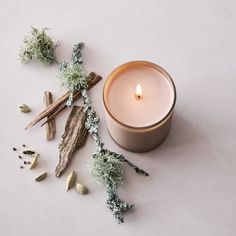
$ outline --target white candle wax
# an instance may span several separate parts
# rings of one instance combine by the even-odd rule
[[[134,127],[144,127],[152,125],[158,122],[164,118],[168,113],[173,105],[174,97],[173,88],[169,81],[158,71],[152,68],[145,66],[137,66],[121,73],[109,84],[107,96],[107,102],[108,108],[113,116],[122,123]],[[135,96],[135,92],[137,84],[140,84],[142,89],[142,94],[139,100]]]

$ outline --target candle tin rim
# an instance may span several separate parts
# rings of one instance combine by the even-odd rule
[[[105,82],[103,87],[103,91],[102,95],[103,101],[104,106],[109,115],[118,123],[122,126],[123,126],[130,129],[140,130],[152,128],[157,126],[164,122],[171,114],[172,113],[175,106],[176,102],[177,95],[176,88],[175,84],[172,78],[168,72],[160,66],[154,63],[148,61],[138,60],[136,61],[132,61],[125,63],[122,64],[114,69],[108,76]],[[174,95],[174,97],[172,105],[170,109],[167,113],[162,119],[155,123],[150,125],[141,127],[131,126],[124,123],[119,120],[112,114],[108,108],[108,106],[105,99],[105,89],[109,80],[120,70],[126,67],[135,66],[135,65],[140,66],[148,66],[156,70],[157,70],[165,76],[170,82],[173,87]]]

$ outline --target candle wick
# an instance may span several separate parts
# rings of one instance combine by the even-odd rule
[[[141,98],[142,93],[142,89],[140,84],[137,84],[136,89],[135,96],[137,100],[140,100]]]

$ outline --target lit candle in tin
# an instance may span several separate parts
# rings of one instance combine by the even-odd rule
[[[103,99],[105,107],[106,121],[109,132],[114,140],[121,146],[128,150],[138,152],[147,151],[152,149],[160,144],[168,134],[171,122],[174,107],[176,99],[176,92],[174,84],[171,78],[167,72],[159,66],[150,62],[140,61],[135,61],[124,64],[113,71],[109,76],[104,86]]]

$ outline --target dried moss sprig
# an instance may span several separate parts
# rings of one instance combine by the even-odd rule
[[[56,62],[55,53],[54,54],[55,48],[60,44],[58,43],[54,43],[45,32],[48,28],[39,29],[32,27],[31,34],[27,36],[24,37],[24,45],[21,49],[19,55],[20,59],[22,63],[26,63],[32,60],[38,61],[39,62],[45,65],[49,65],[55,62]]]
[[[128,210],[135,206],[126,202],[120,199],[117,190],[117,186],[122,183],[123,176],[122,173],[122,164],[126,163],[138,173],[148,176],[148,173],[139,168],[129,161],[125,159],[123,155],[118,154],[107,149],[104,149],[104,143],[102,143],[99,134],[99,124],[100,120],[92,106],[92,102],[87,92],[87,82],[90,80],[81,64],[82,62],[81,51],[79,51],[83,48],[78,46],[82,44],[77,44],[74,48],[72,55],[72,62],[68,63],[62,63],[60,67],[61,73],[61,78],[64,82],[63,81],[63,85],[67,87],[72,93],[76,90],[80,90],[83,98],[84,106],[84,110],[86,114],[86,127],[93,138],[95,142],[97,149],[96,153],[93,154],[93,158],[92,174],[96,179],[96,181],[103,184],[106,188],[108,196],[107,203],[106,201],[107,206],[112,212],[115,217],[119,223],[123,222],[123,213]],[[69,105],[71,105],[73,101],[69,99]],[[66,69],[70,72],[65,73]],[[82,79],[82,74],[84,76]],[[75,68],[77,69],[70,69]]]
[[[97,182],[105,184],[109,182],[110,183],[114,186],[115,186],[122,183],[123,174],[121,164],[122,166],[122,161],[114,155],[107,150],[105,150],[102,152],[97,153],[94,159],[92,171],[92,174],[95,178]]]
[[[69,107],[72,105],[73,101],[73,96],[74,92],[82,89],[82,88],[86,89],[88,88],[88,84],[87,83],[89,79],[88,75],[87,74],[82,65],[83,59],[82,61],[81,50],[82,49],[84,44],[82,43],[81,43],[74,45],[72,57],[72,62],[69,63],[63,62],[59,64],[59,68],[61,72],[60,74],[61,84],[62,86],[67,88],[70,92],[70,94],[69,98],[67,102],[67,106]]]

